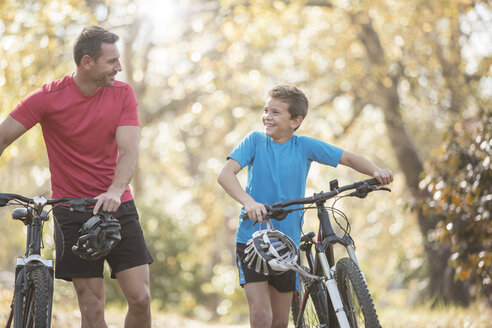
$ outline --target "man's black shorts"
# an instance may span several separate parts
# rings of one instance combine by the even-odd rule
[[[138,213],[133,200],[121,204],[117,211],[113,215],[120,221],[122,239],[110,253],[104,258],[94,261],[89,261],[82,259],[72,252],[72,247],[76,242],[79,236],[79,230],[83,224],[92,216],[92,213],[82,213],[74,212],[62,207],[57,207],[53,209],[54,216],[56,256],[55,277],[69,281],[73,278],[84,278],[103,277],[104,263],[106,259],[111,269],[111,277],[115,279],[115,273],[131,268],[146,264],[151,264],[153,260],[147,247],[144,238],[143,232],[140,225]]]
[[[296,280],[297,275],[295,271],[291,270],[285,272],[279,275],[265,275],[257,273],[254,269],[250,269],[244,261],[246,244],[240,243],[236,243],[236,260],[239,272],[240,285],[244,287],[244,284],[248,283],[266,281],[279,292],[292,292],[296,290]]]

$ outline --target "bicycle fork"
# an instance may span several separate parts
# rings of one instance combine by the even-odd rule
[[[330,267],[326,255],[322,250],[319,252],[317,248],[317,253],[318,259],[322,269],[324,275],[327,279],[325,283],[326,286],[338,321],[341,328],[350,328],[350,327],[346,313],[345,313],[343,304],[333,272]]]
[[[342,300],[338,288],[334,273],[335,271],[331,269],[330,262],[331,262],[335,265],[332,249],[330,245],[330,260],[327,257],[323,244],[329,240],[327,239],[322,242],[315,245],[316,255],[324,275],[327,279],[325,283],[328,291],[331,303],[339,324],[340,328],[350,328],[347,315],[345,312]],[[340,242],[340,238],[337,237],[331,224],[328,213],[324,207],[324,202],[317,203],[317,210],[320,221],[321,229],[327,237],[330,236],[339,242]],[[355,252],[352,246],[352,253],[348,252],[350,257],[355,256]]]

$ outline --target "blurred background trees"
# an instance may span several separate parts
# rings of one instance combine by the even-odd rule
[[[491,235],[490,121],[492,86],[490,71],[492,49],[491,12],[486,1],[451,0],[427,1],[346,1],[342,0],[242,1],[155,0],[17,1],[1,0],[0,7],[0,88],[2,96],[2,120],[24,96],[44,83],[73,72],[71,44],[84,25],[98,24],[119,34],[124,72],[119,77],[133,85],[138,99],[142,128],[140,167],[132,183],[148,241],[156,261],[151,267],[153,296],[161,307],[208,319],[220,317],[243,318],[246,308],[237,279],[234,261],[234,236],[239,208],[216,184],[216,176],[230,151],[251,129],[262,130],[260,118],[266,91],[278,83],[295,84],[305,91],[310,101],[310,113],[298,133],[315,137],[367,156],[379,164],[393,168],[396,176],[392,195],[375,195],[365,201],[344,201],[343,207],[352,220],[361,261],[380,307],[393,302],[409,303],[423,298],[465,304],[479,295],[490,299]],[[35,127],[2,154],[0,169],[0,191],[49,195],[49,173],[40,129]],[[326,191],[329,179],[338,178],[341,183],[363,178],[351,172],[313,166],[307,192]],[[13,267],[12,256],[22,248],[21,228],[7,223],[2,243],[7,251],[0,253],[0,266],[10,271]],[[115,290],[107,297],[110,301],[119,297]],[[315,222],[308,216],[308,226]]]
[[[450,246],[451,256],[451,262],[456,271],[456,277],[448,277],[463,280],[467,280],[473,284],[473,293],[482,295],[492,302],[491,280],[492,276],[492,226],[491,222],[492,204],[492,169],[490,156],[492,147],[492,115],[489,111],[479,117],[457,123],[452,131],[447,133],[443,142],[435,154],[426,173],[425,179],[421,181],[421,187],[431,193],[431,199],[422,202],[418,205],[426,215],[434,217],[437,222],[436,227],[427,237]]]

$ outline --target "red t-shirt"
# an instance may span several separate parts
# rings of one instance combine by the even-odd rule
[[[45,141],[51,174],[52,198],[65,197],[86,197],[93,198],[106,191],[112,182],[118,155],[118,150],[115,135],[118,126],[138,126],[137,102],[133,90],[130,85],[116,80],[112,87],[102,87],[94,96],[86,96],[82,94],[74,82],[72,76],[67,76],[43,86],[26,97],[14,110],[10,115],[28,129],[40,122]],[[122,203],[133,198],[128,186],[121,198]]]

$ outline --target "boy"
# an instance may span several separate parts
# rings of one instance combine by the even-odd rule
[[[236,235],[237,255],[237,263],[240,275],[240,283],[246,294],[250,312],[250,327],[287,327],[292,294],[296,287],[296,275],[294,271],[288,271],[280,275],[263,276],[248,268],[244,261],[245,245],[252,235],[258,229],[258,225],[253,225],[254,220],[262,221],[262,215],[266,214],[264,203],[271,204],[305,196],[306,179],[312,161],[336,167],[339,163],[362,173],[377,178],[382,185],[391,183],[393,179],[392,170],[380,168],[364,157],[341,149],[313,138],[294,135],[307,114],[308,100],[302,91],[293,86],[280,85],[269,91],[263,114],[264,133],[252,132],[233,150],[218,177],[218,182],[230,196],[243,205],[242,213],[246,212],[251,220],[241,220]],[[285,220],[271,222],[274,228],[290,236],[299,246],[301,235],[301,211],[292,212]],[[248,166],[247,186],[244,191],[235,175],[245,166]]]

